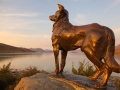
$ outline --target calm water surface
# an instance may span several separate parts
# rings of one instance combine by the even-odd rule
[[[0,54],[0,67],[1,67],[5,64],[9,64],[7,63],[11,62],[11,67],[17,69],[22,69],[26,68],[30,66],[35,66],[40,70],[45,70],[49,72],[50,72],[54,71],[55,67],[54,57],[53,53],[40,53],[38,54],[28,54],[24,55],[16,54]],[[79,61],[83,61],[85,59],[86,62],[89,61],[86,56],[82,53],[75,53],[69,52],[67,56],[66,63],[66,65],[64,71],[68,71],[66,72],[71,73],[72,66],[72,62],[74,62],[74,67],[77,69],[79,65]],[[120,65],[120,55],[115,55],[116,62],[117,61]],[[113,74],[111,75],[120,76],[120,74],[115,73],[111,73]],[[90,63],[92,64],[91,61]]]

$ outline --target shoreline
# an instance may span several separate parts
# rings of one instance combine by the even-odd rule
[[[20,73],[21,75],[24,70],[23,68],[23,70],[21,69],[16,69],[12,68],[10,69],[11,73],[19,75]],[[115,81],[116,80],[120,81],[120,76],[110,76],[109,79],[111,81]],[[98,78],[101,79],[103,77],[101,76]],[[51,73],[47,71],[45,71],[48,73]],[[72,74],[74,73],[69,73]],[[44,71],[43,69],[42,71]],[[67,73],[67,72],[66,71],[66,73]],[[87,77],[87,76],[86,75],[86,77]]]

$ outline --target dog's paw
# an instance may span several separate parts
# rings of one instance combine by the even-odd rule
[[[103,90],[106,90],[106,86],[101,84],[102,83],[98,83],[93,86],[97,89]]]
[[[93,80],[93,81],[97,79],[98,78],[92,77],[88,77],[89,80]]]

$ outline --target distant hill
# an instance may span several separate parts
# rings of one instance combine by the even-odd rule
[[[42,48],[30,48],[30,50],[37,52],[54,52],[52,50],[48,49],[43,50]]]
[[[46,52],[53,52],[53,50],[47,49],[43,50]]]
[[[115,54],[120,54],[120,44],[118,44],[115,48]]]
[[[37,52],[43,52],[45,51],[41,48],[30,48],[30,50]]]
[[[10,45],[5,45],[7,44],[0,43],[0,53],[21,53],[34,52],[34,51],[24,48],[15,47]]]

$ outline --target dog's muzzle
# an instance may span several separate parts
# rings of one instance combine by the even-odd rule
[[[55,21],[54,15],[50,15],[52,16],[49,16],[49,18],[51,21]]]

